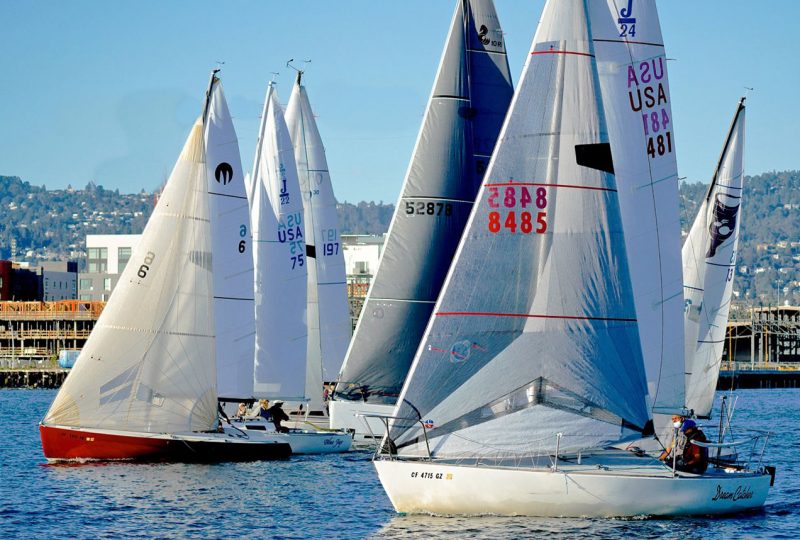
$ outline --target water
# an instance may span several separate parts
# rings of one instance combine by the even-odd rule
[[[242,538],[497,538],[510,539],[551,536],[577,538],[682,537],[707,538],[798,538],[800,526],[800,471],[796,458],[800,447],[800,389],[740,391],[736,419],[740,426],[768,428],[776,432],[767,451],[767,461],[778,467],[776,483],[762,512],[728,518],[638,519],[631,520],[400,516],[394,512],[365,453],[298,457],[283,462],[207,465],[177,464],[126,464],[47,465],[41,451],[37,427],[56,391],[38,390],[0,390],[0,433],[4,434],[0,448],[0,535],[4,538]]]

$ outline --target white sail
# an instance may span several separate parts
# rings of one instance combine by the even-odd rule
[[[202,118],[194,126],[128,265],[72,370],[47,414],[43,424],[114,429],[137,432],[170,433],[213,429],[217,420],[217,408],[211,242]]]
[[[686,404],[697,416],[708,417],[712,409],[724,343],[734,277],[740,224],[740,210],[744,173],[745,107],[743,98],[739,104],[711,183],[684,244],[682,253],[685,287],[686,371]]]
[[[237,138],[220,81],[214,76],[208,97],[204,135],[207,160],[210,224],[214,271],[214,288],[217,372],[217,391],[220,398],[235,400],[251,397],[253,393],[252,380],[254,345],[253,260],[248,202]]]
[[[462,234],[493,149],[513,92],[501,26],[492,0],[458,0],[430,98],[389,231],[384,251],[359,319],[336,390],[336,399],[367,401],[374,403],[395,404]]]
[[[683,298],[680,247],[679,199],[674,127],[665,53],[655,0],[595,0],[588,2],[591,28],[602,92],[604,109],[614,161],[631,275],[648,384],[649,399],[654,413],[670,414],[682,411],[684,404],[684,382],[682,304]]]
[[[257,397],[304,400],[307,342],[306,312],[307,279],[303,209],[292,143],[274,88],[270,85],[266,96],[253,171],[252,225],[253,229],[255,276],[255,316],[256,332],[255,347],[254,392]]]
[[[286,121],[294,147],[299,180],[303,197],[308,273],[308,348],[306,370],[306,396],[309,400],[308,407],[312,410],[322,410],[322,381],[333,381],[339,373],[351,335],[351,323],[347,293],[345,263],[336,210],[336,203],[323,145],[305,88],[300,81],[299,73],[286,109]]]
[[[604,118],[592,43],[583,0],[548,2],[508,115],[466,229],[396,408],[389,435],[400,455],[427,455],[428,444],[433,456],[471,456],[508,451],[520,454],[584,448],[622,439],[647,429],[649,418],[646,383],[613,164]]]

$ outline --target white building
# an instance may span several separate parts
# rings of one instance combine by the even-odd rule
[[[86,272],[79,274],[79,299],[107,301],[120,275],[124,269],[142,235],[86,235],[87,259]]]
[[[379,261],[382,254],[386,235],[342,235],[343,252],[346,268],[346,274],[349,276],[373,276],[377,270]]]

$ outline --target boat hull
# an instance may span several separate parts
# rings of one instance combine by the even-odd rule
[[[385,426],[382,420],[377,418],[356,416],[356,414],[374,414],[388,416],[392,415],[395,405],[365,403],[357,401],[335,400],[329,402],[330,425],[332,429],[338,429],[353,432],[356,445],[372,442],[374,438],[380,440],[385,433]]]
[[[344,432],[318,431],[295,429],[290,429],[288,433],[278,433],[272,430],[272,426],[262,420],[257,419],[249,421],[232,421],[231,425],[234,431],[243,431],[249,434],[258,433],[264,433],[265,435],[289,444],[293,454],[317,454],[340,453],[349,451],[353,441],[352,434]]]
[[[613,474],[600,469],[593,472],[576,472],[468,466],[419,461],[377,460],[374,463],[381,481],[396,511],[402,513],[481,515],[486,514],[549,517],[614,517],[725,514],[751,510],[763,506],[770,486],[770,476],[765,473],[722,473],[711,476],[672,477],[669,473],[658,476]]]
[[[250,461],[289,458],[292,448],[285,442],[271,438],[249,439],[243,440],[224,433],[160,434],[154,434],[40,425],[40,434],[45,457],[49,460],[125,460],[148,461],[203,462]]]

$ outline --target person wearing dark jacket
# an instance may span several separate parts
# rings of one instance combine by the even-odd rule
[[[708,464],[708,448],[693,443],[696,442],[708,442],[703,432],[697,426],[693,420],[685,420],[682,426],[681,430],[685,436],[685,444],[683,450],[682,455],[678,457],[676,464],[676,469],[685,472],[696,474],[702,474],[707,470]]]
[[[282,421],[288,421],[289,418],[285,411],[282,410],[282,401],[275,401],[273,405],[267,410],[276,429],[276,431],[283,433],[288,433],[289,429],[283,426],[282,425]]]

